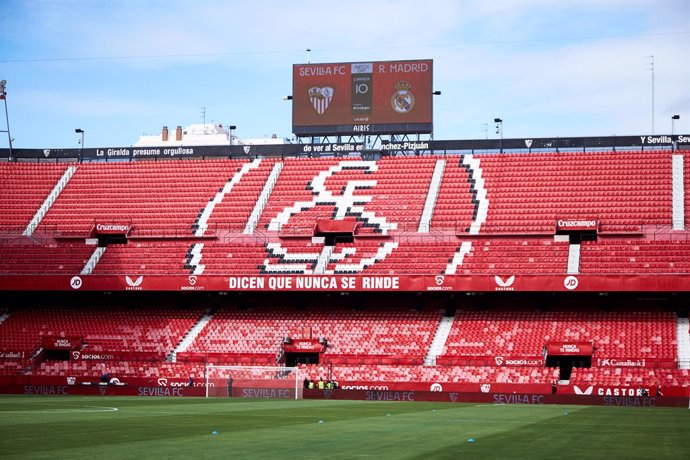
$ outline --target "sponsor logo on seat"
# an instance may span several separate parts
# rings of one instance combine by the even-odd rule
[[[574,290],[578,287],[579,283],[579,281],[577,277],[573,276],[569,276],[564,279],[564,287],[569,290]]]
[[[81,288],[83,283],[81,278],[78,276],[73,276],[70,281],[70,287],[75,290],[77,290]]]
[[[575,384],[573,388],[576,395],[591,395],[593,391],[594,387],[590,385],[589,387],[583,390]]]
[[[181,291],[201,291],[206,289],[204,283],[198,283],[198,279],[197,275],[189,275],[187,279],[188,284],[180,286]]]
[[[97,223],[95,229],[97,232],[116,233],[118,234],[123,233],[125,234],[129,232],[131,228],[131,225],[125,224],[105,224]]]
[[[433,392],[442,392],[443,390],[441,384],[437,383],[433,383],[430,387],[430,391]]]
[[[513,285],[515,281],[515,275],[509,277],[505,280],[499,276],[496,275],[494,278],[497,286],[496,286],[495,290],[500,291],[513,291],[514,289]]]
[[[126,290],[142,290],[141,283],[142,285],[143,279],[143,275],[140,275],[140,276],[133,280],[130,276],[125,276],[127,285]]]
[[[443,286],[445,282],[445,276],[443,275],[436,275],[434,279],[436,286],[428,286],[426,287],[427,291],[451,291],[453,288],[450,286]]]
[[[632,397],[647,396],[651,393],[651,388],[641,387],[596,387],[596,394],[599,396],[623,396]]]
[[[559,230],[569,229],[582,230],[596,230],[598,221],[596,219],[582,220],[573,220],[559,219],[557,222],[557,226]]]
[[[0,359],[5,358],[3,359],[22,358],[24,357],[24,352],[20,352],[18,351],[16,352],[11,351],[7,352],[0,352]]]
[[[605,367],[645,367],[645,359],[636,359],[638,360],[626,359],[605,358],[603,359],[598,359],[598,366]]]

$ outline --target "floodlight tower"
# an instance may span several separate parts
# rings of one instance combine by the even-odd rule
[[[84,130],[80,128],[76,128],[74,133],[81,134],[81,138],[79,142],[80,146],[80,161],[84,160],[83,159],[84,139],[84,134],[85,134]]]
[[[6,118],[6,125],[7,129],[0,132],[7,132],[8,137],[9,149],[9,159],[12,160],[13,156],[13,149],[12,142],[13,140],[11,136],[9,120],[7,103],[6,80],[0,80],[0,99],[2,99],[4,103],[5,112]]]
[[[500,118],[496,118],[495,117],[494,122],[496,125],[496,134],[500,134],[500,153],[503,153],[503,120]]]

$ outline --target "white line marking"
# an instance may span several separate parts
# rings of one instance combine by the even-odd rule
[[[82,406],[85,408],[75,409],[64,409],[58,408],[50,410],[27,410],[5,411],[0,411],[0,412],[5,413],[42,413],[46,414],[59,413],[89,413],[108,412],[112,412],[119,411],[118,407],[98,406]]]

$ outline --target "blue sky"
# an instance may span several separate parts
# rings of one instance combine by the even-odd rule
[[[444,93],[434,100],[435,139],[496,138],[492,121],[497,116],[504,120],[504,137],[573,136],[651,134],[652,122],[650,55],[655,55],[655,134],[670,133],[672,114],[680,114],[675,132],[690,133],[690,0],[582,0],[578,1],[488,0],[307,1],[249,0],[224,1],[142,0],[3,0],[0,10],[0,79],[6,79],[11,130],[15,148],[77,147],[76,127],[86,130],[85,147],[132,145],[141,134],[157,134],[161,127],[201,123],[201,108],[206,106],[206,121],[237,125],[238,137],[291,136],[291,106],[281,98],[291,93],[291,64],[307,62],[306,48],[311,48],[311,62],[332,62],[434,58],[434,87]],[[7,139],[0,136],[0,147],[7,147]]]

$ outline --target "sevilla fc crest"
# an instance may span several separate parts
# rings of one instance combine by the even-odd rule
[[[308,90],[309,99],[314,109],[319,115],[323,115],[328,108],[333,97],[334,92],[333,88],[329,87],[325,87],[321,88],[317,87],[313,87]]]

